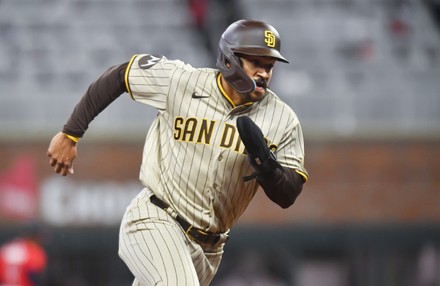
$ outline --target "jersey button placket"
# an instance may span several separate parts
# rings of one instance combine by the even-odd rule
[[[217,161],[216,159],[217,165],[216,163],[216,168],[218,171],[224,169],[220,167],[222,164],[225,158],[223,154],[223,151],[221,151],[217,156]],[[212,189],[216,192],[219,190],[220,182],[218,182],[219,178],[223,176],[223,174],[217,174],[217,175],[214,179],[211,186],[212,186]]]
[[[222,156],[221,152],[217,158],[218,162],[221,162],[223,159],[223,154]],[[218,186],[218,185],[217,183],[213,183],[212,187],[213,187],[214,190],[217,190]]]

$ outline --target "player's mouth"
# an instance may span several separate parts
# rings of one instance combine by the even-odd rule
[[[256,90],[265,91],[267,87],[267,82],[261,77],[257,77],[259,78],[255,80],[256,86]]]

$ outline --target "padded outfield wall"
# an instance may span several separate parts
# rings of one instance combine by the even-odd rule
[[[250,267],[250,272],[267,272],[293,285],[309,285],[310,275],[316,277],[332,275],[341,286],[352,281],[356,285],[369,285],[392,282],[410,283],[417,280],[420,258],[427,248],[438,252],[440,239],[440,142],[436,140],[413,140],[400,141],[384,140],[357,141],[353,140],[320,142],[306,141],[306,166],[310,174],[310,179],[294,206],[286,210],[282,210],[268,201],[260,191],[231,234],[224,261],[216,281],[217,285],[225,285],[238,267]],[[128,284],[131,276],[117,256],[117,238],[119,221],[128,202],[141,188],[137,180],[142,144],[103,143],[85,139],[79,146],[79,156],[75,163],[75,176],[64,177],[53,175],[46,156],[47,143],[1,143],[0,160],[1,242],[13,236],[27,217],[38,216],[44,223],[49,233],[46,245],[50,258],[49,285],[115,285]],[[14,208],[7,207],[9,201],[15,201]],[[261,261],[249,265],[249,261]],[[402,276],[395,273],[409,273]]]

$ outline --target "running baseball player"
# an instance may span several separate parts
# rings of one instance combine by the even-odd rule
[[[63,129],[52,139],[47,152],[55,172],[66,175],[73,172],[73,162],[77,155],[77,144],[88,128],[89,123],[116,98],[126,92],[136,101],[155,107],[158,113],[147,134],[139,177],[144,187],[127,208],[121,223],[120,233],[119,254],[134,275],[133,285],[209,285],[218,269],[229,232],[246,208],[260,187],[271,201],[283,208],[291,206],[301,192],[308,175],[304,165],[304,149],[302,129],[295,112],[268,88],[276,61],[289,63],[280,53],[281,42],[279,34],[275,28],[264,22],[252,20],[239,20],[228,27],[220,38],[217,62],[218,69],[197,68],[178,60],[171,60],[161,55],[141,54],[133,56],[129,62],[110,68],[92,84],[77,105]]]

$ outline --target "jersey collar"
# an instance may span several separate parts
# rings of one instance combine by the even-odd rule
[[[221,83],[222,74],[220,73],[218,73],[217,78],[217,84],[220,91],[224,98],[231,104],[233,108],[237,107],[236,105],[231,98],[226,92],[222,86]],[[247,102],[242,105],[246,106],[250,106],[254,103],[251,102]]]

